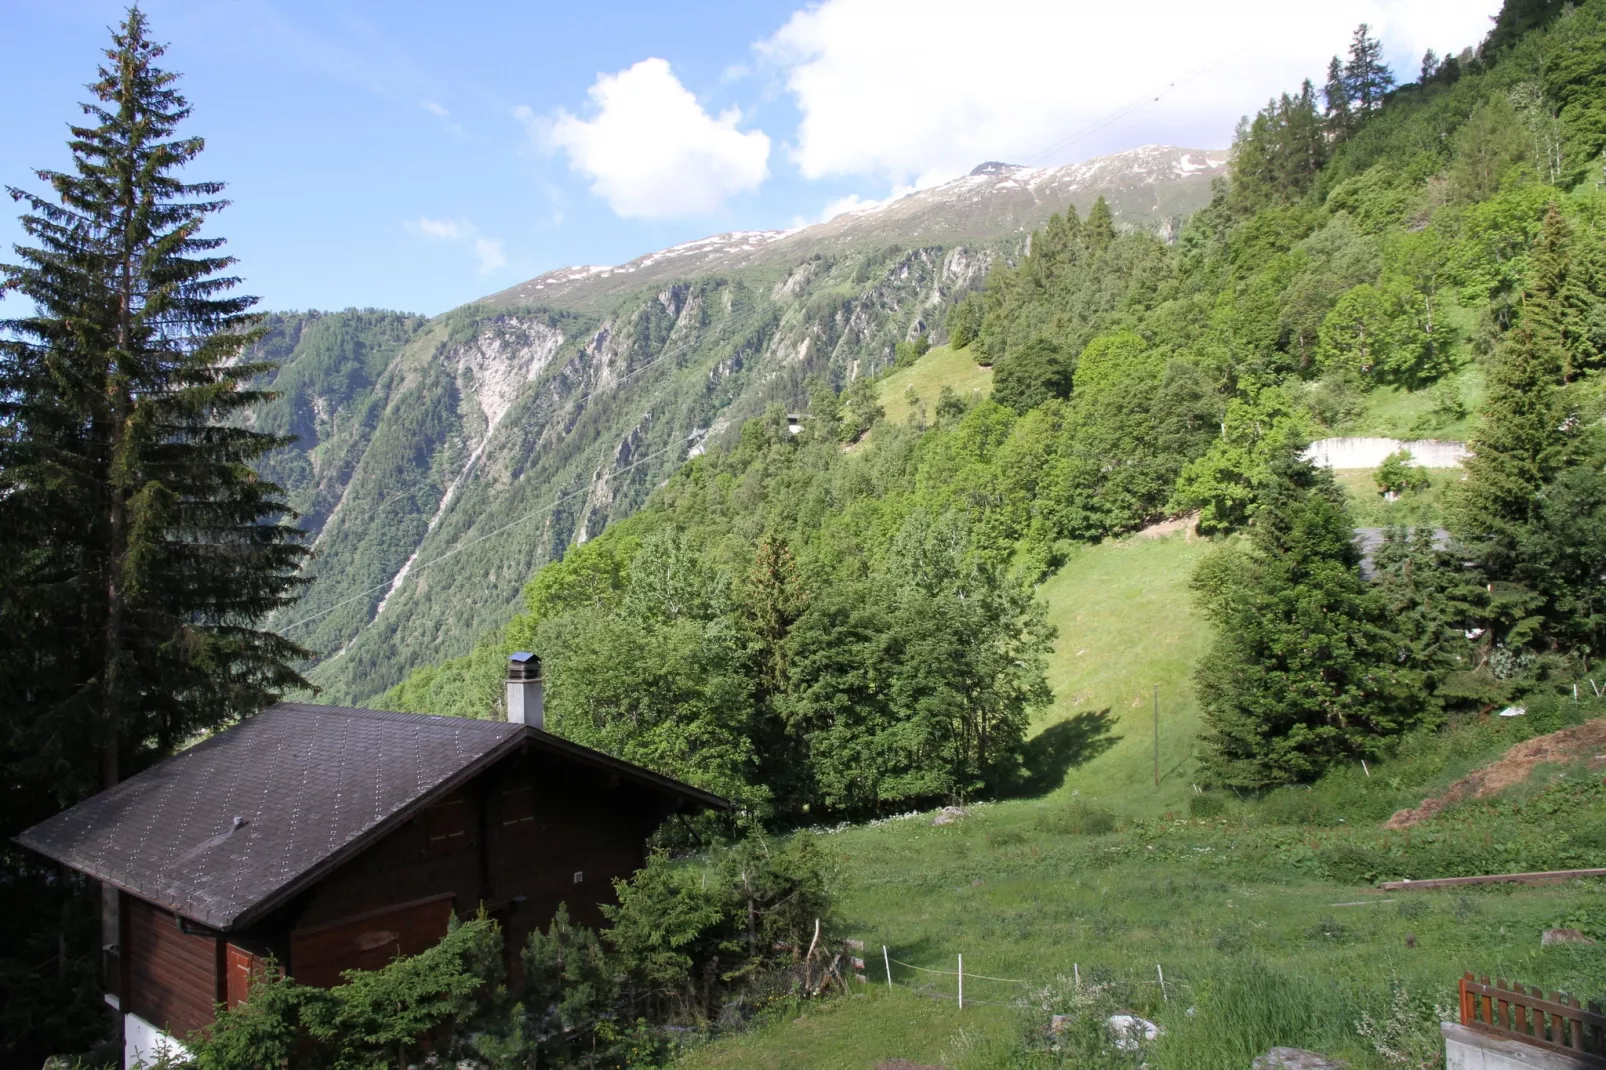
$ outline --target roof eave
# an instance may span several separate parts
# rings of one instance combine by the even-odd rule
[[[525,726],[525,739],[545,748],[598,767],[626,775],[649,787],[666,794],[689,800],[706,808],[729,812],[734,806],[728,799],[651,770],[530,726]]]

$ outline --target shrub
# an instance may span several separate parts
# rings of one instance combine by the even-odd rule
[[[1390,868],[1387,857],[1372,849],[1352,844],[1340,844],[1322,852],[1318,865],[1323,875],[1334,881],[1358,884],[1371,884]]]
[[[1079,799],[1074,799],[1062,809],[1046,811],[1037,818],[1037,826],[1045,832],[1072,835],[1102,835],[1113,831],[1116,825],[1114,812]]]
[[[1412,464],[1409,451],[1402,449],[1387,457],[1377,469],[1374,478],[1381,494],[1399,494],[1424,490],[1430,485],[1430,478],[1425,470]]]

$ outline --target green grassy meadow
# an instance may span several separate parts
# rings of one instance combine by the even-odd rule
[[[1453,1003],[1455,979],[1468,969],[1596,996],[1606,991],[1606,956],[1589,947],[1539,947],[1544,927],[1606,918],[1606,895],[1597,883],[1386,894],[1375,891],[1368,864],[1412,877],[1606,863],[1606,797],[1596,777],[1559,778],[1503,810],[1470,803],[1406,835],[1383,832],[1380,819],[1435,792],[1521,739],[1606,709],[1553,712],[1555,723],[1487,722],[1413,740],[1395,759],[1252,803],[1195,794],[1188,775],[1200,721],[1189,673],[1209,639],[1188,595],[1188,576],[1210,543],[1181,533],[1087,547],[1041,588],[1059,634],[1049,673],[1056,701],[1037,723],[1026,796],[980,804],[954,824],[935,826],[929,813],[825,832],[824,841],[837,862],[844,934],[864,941],[869,985],[844,998],[777,1008],[757,1026],[687,1054],[685,1067],[869,1068],[894,1059],[950,1068],[1097,1065],[1032,1047],[1052,1012],[1077,1012],[1071,977],[1081,974],[1095,1011],[1135,1010],[1168,1030],[1148,1056],[1151,1067],[1239,1067],[1275,1044],[1310,1047],[1367,1068],[1388,1066],[1355,1028],[1362,1015],[1387,1021],[1393,983],[1415,1013],[1415,1036],[1436,1038],[1432,1005]],[[1153,685],[1161,698],[1161,786],[1153,786]],[[1535,834],[1562,807],[1577,834]],[[958,1008],[955,976],[956,959],[965,958],[967,1007]],[[881,945],[897,960],[888,989]]]
[[[1039,589],[1058,634],[1047,674],[1056,700],[1036,724],[1038,753],[1054,749],[1074,758],[1060,792],[1119,804],[1124,813],[1148,817],[1185,804],[1192,791],[1188,773],[1200,716],[1192,690],[1191,668],[1208,645],[1209,635],[1189,592],[1192,571],[1212,544],[1185,532],[1158,538],[1134,537],[1085,548]],[[1160,712],[1160,787],[1154,787],[1154,707],[1157,687]]]
[[[935,347],[910,366],[893,372],[878,382],[879,398],[888,421],[896,423],[907,422],[918,407],[908,399],[911,388],[918,403],[923,404],[926,422],[934,421],[937,401],[943,386],[950,386],[963,398],[990,393],[993,369],[976,365],[972,349],[955,350],[945,345]]]
[[[1338,469],[1333,472],[1336,481],[1346,490],[1355,524],[1362,527],[1383,527],[1394,525],[1413,527],[1421,525],[1443,526],[1446,491],[1465,477],[1463,469],[1425,469],[1431,484],[1421,491],[1407,491],[1391,503],[1378,492],[1374,469]]]
[[[1542,929],[1567,924],[1606,938],[1606,888],[1599,882],[1385,894],[1374,889],[1376,879],[1606,865],[1606,789],[1582,768],[1537,770],[1532,783],[1499,801],[1464,803],[1405,833],[1385,831],[1380,823],[1532,736],[1606,713],[1606,704],[1548,706],[1521,720],[1486,719],[1407,738],[1392,758],[1254,801],[1197,792],[1190,776],[1201,716],[1192,688],[1192,667],[1207,651],[1210,635],[1190,596],[1189,579],[1211,541],[1180,532],[1086,546],[1039,589],[1058,634],[1048,671],[1055,702],[1033,724],[1028,784],[1019,797],[977,804],[955,823],[935,826],[932,812],[819,832],[836,861],[843,935],[864,941],[868,982],[843,998],[775,1007],[750,1028],[690,1052],[680,1064],[690,1068],[785,1068],[1139,1066],[1240,1070],[1273,1045],[1313,1048],[1363,1068],[1395,1066],[1359,1028],[1363,1019],[1426,1056],[1440,1047],[1436,1022],[1454,1003],[1456,978],[1470,970],[1597,998],[1606,993],[1606,956],[1596,947],[1539,946]],[[940,387],[985,391],[991,372],[943,346],[881,383],[888,420],[909,419],[908,385],[932,412]],[[1460,472],[1433,469],[1429,489],[1384,503],[1368,470],[1337,472],[1362,525],[1441,523],[1444,492]],[[1379,389],[1357,431],[1408,436],[1428,404],[1427,395]],[[1103,1017],[1118,1009],[1149,1016],[1165,1033],[1139,1056],[1100,1052]],[[1052,1013],[1068,1013],[1094,1048],[1050,1050],[1045,1028]],[[967,1005],[958,1007],[954,968],[964,955]],[[1159,786],[1155,786],[1155,688],[1159,688]],[[1460,385],[1469,396],[1481,386],[1471,372]],[[888,987],[882,945],[895,960]],[[1461,438],[1458,425],[1435,434]]]

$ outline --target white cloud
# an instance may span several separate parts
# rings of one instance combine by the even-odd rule
[[[477,260],[477,270],[480,275],[489,275],[507,266],[509,262],[501,239],[483,236],[472,222],[465,220],[436,219],[420,216],[417,220],[408,224],[409,228],[430,238],[462,244],[473,253]]]
[[[442,119],[449,118],[451,113],[447,108],[437,102],[430,100],[420,100],[419,106],[430,113]]]
[[[566,154],[571,168],[591,179],[591,187],[619,216],[656,219],[706,214],[715,210],[731,195],[757,188],[767,176],[770,139],[761,130],[739,131],[741,112],[733,108],[712,117],[677,79],[667,61],[651,57],[617,73],[601,75],[588,92],[598,111],[591,119],[582,119],[561,110],[550,118],[537,117],[526,107],[515,111],[537,140]]]
[[[509,264],[504,252],[503,242],[499,239],[494,239],[481,237],[474,240],[474,249],[479,261],[479,273],[483,275],[491,273]]]
[[[885,198],[865,198],[856,193],[836,198],[828,202],[816,219],[807,222],[827,222],[840,215],[864,212],[879,208],[915,191],[915,187],[910,185],[901,185],[893,188]]]
[[[436,220],[421,216],[416,223],[417,229],[428,236],[451,240],[456,240],[462,237],[465,225],[456,221],[448,220]]]
[[[778,65],[802,115],[792,152],[805,177],[852,176],[924,186],[959,175],[985,160],[1054,164],[1155,140],[1192,141],[1191,147],[1225,147],[1237,117],[1309,76],[1319,84],[1331,54],[1343,51],[1357,22],[1369,22],[1405,82],[1416,75],[1416,60],[1428,46],[1442,52],[1478,43],[1499,0],[1342,0],[1320,4],[1289,4],[1284,0],[1201,3],[1197,0],[994,0],[983,9],[968,0],[826,0],[795,13],[773,37],[755,46],[761,57]],[[1099,125],[1130,106],[1131,111],[1107,126]]]

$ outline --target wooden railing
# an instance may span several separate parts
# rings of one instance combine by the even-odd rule
[[[1574,997],[1555,991],[1548,1000],[1540,989],[1498,979],[1492,983],[1486,975],[1480,980],[1468,972],[1459,983],[1461,1024],[1502,1037],[1514,1038],[1606,1067],[1606,1018],[1600,1005],[1592,1001],[1585,1007]]]

